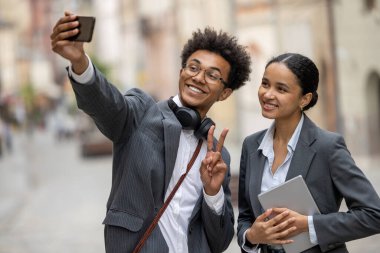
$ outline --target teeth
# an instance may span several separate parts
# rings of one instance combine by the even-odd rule
[[[265,107],[270,108],[274,108],[277,106],[272,104],[266,103],[265,103]]]
[[[192,86],[189,86],[189,90],[190,89],[195,92],[199,93],[203,93],[201,90]]]

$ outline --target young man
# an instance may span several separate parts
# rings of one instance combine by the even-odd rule
[[[230,173],[229,167],[230,157],[223,145],[228,129],[223,129],[218,143],[213,137],[214,129],[213,122],[205,116],[215,102],[225,100],[248,80],[250,72],[250,57],[243,47],[237,44],[236,38],[209,28],[195,32],[182,51],[182,67],[179,77],[179,93],[174,98],[156,103],[152,97],[138,89],[131,89],[124,95],[104,78],[84,52],[83,43],[70,41],[68,38],[78,33],[76,16],[68,13],[55,24],[51,38],[53,51],[70,61],[69,76],[76,96],[78,107],[92,117],[101,132],[113,141],[113,163],[111,192],[108,200],[105,221],[105,246],[107,252],[133,252],[143,236],[170,195],[187,167],[191,168],[161,216],[142,246],[140,252],[221,252],[227,248],[233,237],[234,231],[234,219],[229,187]],[[191,159],[199,145],[199,155]],[[198,141],[207,138],[207,142]]]

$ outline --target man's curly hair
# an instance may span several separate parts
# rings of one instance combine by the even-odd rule
[[[238,44],[236,37],[221,31],[218,32],[208,26],[202,31],[199,29],[193,33],[192,37],[188,40],[183,49],[181,55],[181,61],[182,67],[185,67],[188,59],[196,50],[206,50],[222,56],[230,64],[231,68],[227,81],[226,87],[230,88],[233,90],[237,89],[244,85],[247,80],[248,82],[251,69],[251,59],[249,54],[243,46]]]

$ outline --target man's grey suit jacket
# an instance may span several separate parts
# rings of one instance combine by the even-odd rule
[[[300,135],[289,169],[286,181],[298,175],[302,175],[321,213],[314,216],[314,224],[319,244],[305,252],[309,253],[326,252],[343,253],[347,252],[345,242],[369,236],[380,232],[380,200],[372,185],[355,163],[346,147],[344,140],[340,135],[322,130],[318,127],[305,115],[304,121]],[[251,226],[254,221],[262,212],[262,208],[256,196],[260,193],[265,157],[258,148],[265,134],[266,129],[247,137],[244,141],[242,150],[239,180],[239,206],[238,229],[238,244],[242,244],[244,231]],[[338,212],[343,198],[344,198],[349,212]]]
[[[103,77],[101,73],[95,68],[95,80],[90,84],[79,84],[71,80],[77,101],[78,107],[91,116],[99,129],[103,134],[113,141],[113,153],[112,186],[107,205],[107,213],[103,223],[105,224],[105,241],[106,251],[110,253],[126,253],[132,251],[162,205],[175,163],[181,130],[181,126],[174,114],[167,105],[167,101],[156,103],[150,96],[138,89],[131,89],[124,96]],[[229,246],[234,234],[234,219],[229,186],[230,174],[229,168],[230,158],[227,150],[223,149],[222,156],[229,169],[223,184],[225,199],[222,215],[218,215],[207,206],[202,195],[199,199],[191,215],[188,231],[188,248],[190,253],[209,252],[221,252]],[[168,252],[168,248],[158,225],[143,247],[141,252]]]

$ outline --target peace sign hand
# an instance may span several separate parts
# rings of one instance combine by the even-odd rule
[[[208,132],[207,141],[207,152],[206,156],[203,160],[200,168],[200,172],[201,178],[204,188],[206,194],[212,196],[216,195],[219,191],[221,187],[225,177],[227,170],[227,166],[223,160],[221,154],[225,139],[227,134],[229,130],[225,128],[220,135],[219,140],[216,146],[216,150],[213,152],[213,139],[215,127],[216,126],[212,125]]]

